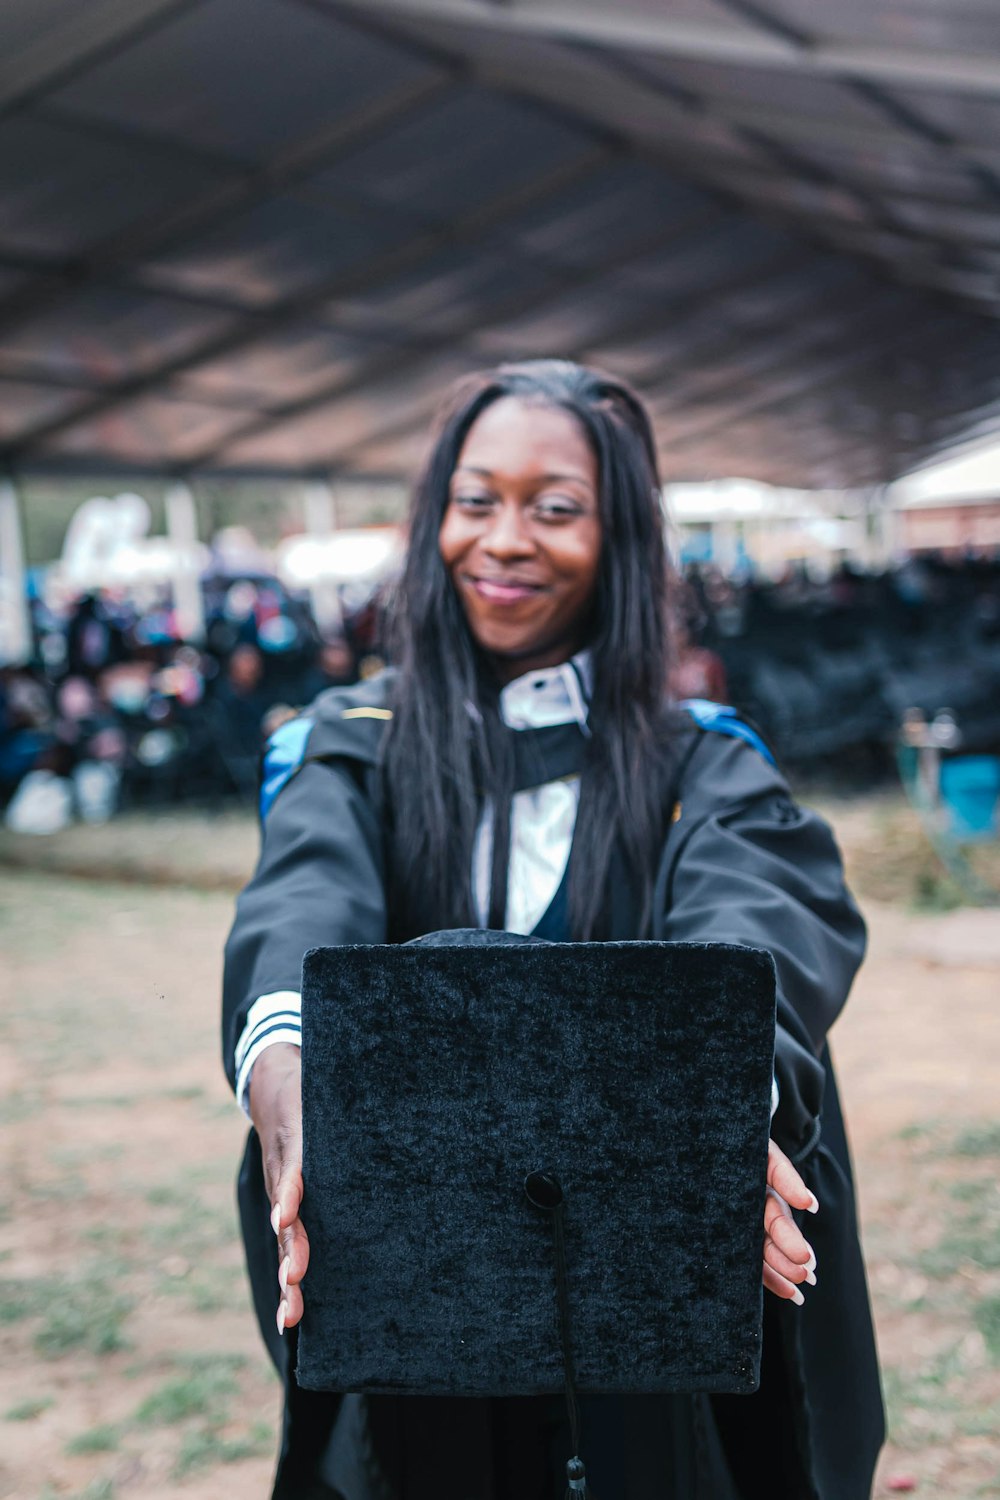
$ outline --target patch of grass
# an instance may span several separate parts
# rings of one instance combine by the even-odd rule
[[[71,1202],[81,1200],[86,1194],[86,1184],[82,1176],[77,1173],[69,1173],[56,1178],[35,1181],[27,1185],[25,1191],[27,1197],[33,1201],[46,1202]]]
[[[80,1238],[96,1248],[115,1246],[120,1246],[123,1237],[121,1229],[116,1224],[102,1223],[98,1223],[84,1226],[80,1232]]]
[[[78,1435],[65,1445],[67,1454],[76,1455],[114,1451],[119,1447],[120,1437],[119,1429],[112,1425],[100,1425]]]
[[[119,1141],[112,1141],[97,1145],[90,1145],[85,1151],[74,1148],[62,1148],[51,1150],[47,1153],[48,1162],[54,1167],[67,1171],[78,1173],[96,1161],[120,1159],[124,1150],[123,1143]]]
[[[985,1125],[971,1127],[963,1131],[954,1142],[953,1150],[955,1155],[977,1158],[1000,1156],[1000,1123],[990,1123]]]
[[[94,1480],[82,1490],[67,1496],[64,1491],[58,1491],[50,1484],[45,1485],[39,1495],[38,1500],[114,1500],[115,1490],[113,1482],[110,1478],[101,1478]]]
[[[12,1125],[31,1117],[43,1108],[44,1100],[40,1092],[35,1092],[18,1089],[8,1090],[0,1103],[0,1125]]]
[[[946,913],[968,904],[968,898],[956,880],[936,863],[925,863],[916,870],[913,883],[913,910],[924,913]]]
[[[183,1298],[188,1306],[197,1313],[211,1315],[231,1305],[234,1286],[238,1285],[242,1288],[244,1277],[240,1269],[228,1266],[207,1264],[200,1262],[182,1274],[164,1274],[157,1280],[156,1289],[159,1294]]]
[[[937,1243],[918,1257],[917,1264],[924,1274],[938,1278],[950,1276],[964,1263],[971,1263],[983,1270],[1000,1270],[1000,1194],[990,1193],[988,1184],[983,1184],[979,1195],[971,1199],[965,1213],[949,1215],[945,1219],[945,1230]]]
[[[4,1414],[4,1420],[12,1422],[31,1421],[53,1406],[54,1402],[52,1397],[44,1397],[40,1398],[27,1399],[10,1407]]]
[[[893,1441],[901,1447],[914,1448],[949,1440],[962,1409],[960,1395],[962,1382],[966,1373],[966,1358],[960,1340],[923,1364],[903,1368],[884,1366],[882,1373],[889,1432]]]
[[[79,1108],[88,1109],[111,1108],[118,1109],[131,1108],[142,1101],[135,1095],[79,1095],[81,1096],[64,1097],[61,1102],[62,1106],[68,1108]]]
[[[969,1179],[960,1179],[949,1184],[947,1189],[950,1197],[960,1203],[974,1203],[983,1197],[985,1185],[981,1180]]]
[[[1000,1158],[1000,1121],[971,1122],[963,1126],[958,1122],[952,1123],[937,1119],[910,1122],[897,1132],[895,1138],[900,1141],[927,1147],[930,1153],[938,1157],[983,1159]]]
[[[168,1380],[142,1402],[135,1415],[136,1422],[160,1425],[175,1425],[195,1416],[206,1417],[211,1425],[222,1425],[227,1415],[229,1399],[238,1393],[239,1388],[236,1373],[245,1363],[244,1357],[237,1355],[205,1356],[187,1362],[186,1373]]]
[[[35,1314],[35,1301],[30,1288],[26,1288],[21,1282],[2,1280],[0,1284],[0,1323],[5,1324],[20,1321]]]
[[[55,1280],[32,1287],[32,1306],[28,1309],[42,1320],[33,1340],[36,1350],[45,1358],[57,1358],[71,1350],[84,1349],[98,1356],[107,1355],[128,1347],[122,1328],[134,1302],[104,1275],[92,1275],[78,1280]]]
[[[1000,1406],[993,1406],[982,1410],[975,1410],[963,1417],[960,1424],[960,1429],[963,1435],[971,1437],[985,1437],[994,1438],[1000,1428]],[[997,1481],[1000,1483],[1000,1474]]]
[[[196,1276],[188,1280],[184,1286],[189,1304],[195,1312],[205,1315],[216,1313],[229,1306],[234,1280],[233,1273],[225,1268],[206,1268]]]
[[[145,1200],[151,1207],[175,1207],[181,1205],[190,1200],[190,1194],[168,1184],[160,1184],[147,1190],[145,1194]]]
[[[274,1442],[273,1434],[266,1423],[256,1422],[246,1433],[236,1437],[224,1437],[210,1426],[194,1428],[183,1435],[173,1470],[174,1478],[182,1478],[193,1470],[210,1465],[232,1463],[271,1452]]]
[[[104,1478],[94,1480],[75,1496],[71,1497],[71,1500],[114,1500],[115,1490],[113,1482],[110,1478]]]
[[[973,1311],[975,1322],[984,1339],[988,1353],[993,1363],[1000,1364],[1000,1295],[995,1295],[979,1301]]]
[[[898,1131],[897,1138],[903,1142],[922,1141],[939,1133],[941,1127],[939,1121],[918,1121],[909,1123]]]
[[[189,1168],[186,1173],[186,1179],[214,1189],[221,1185],[229,1186],[232,1175],[230,1166],[224,1157],[220,1156],[215,1159],[204,1162]],[[233,1109],[231,1101],[226,1102],[231,1117]]]
[[[919,1166],[921,1201],[915,1246],[912,1212],[896,1230],[887,1217],[881,1224],[882,1256],[900,1266],[916,1269],[929,1279],[913,1304],[893,1303],[894,1281],[882,1292],[881,1309],[917,1311],[937,1353],[914,1359],[906,1355],[882,1369],[890,1438],[898,1449],[917,1455],[943,1452],[977,1455],[1000,1428],[995,1372],[1000,1360],[1000,1193],[993,1162],[1000,1151],[1000,1130],[990,1121],[922,1121],[901,1134],[910,1167]],[[989,1486],[976,1491],[975,1480],[948,1492],[949,1500],[989,1494]],[[974,1460],[977,1479],[991,1466],[977,1456]],[[937,1235],[936,1242],[927,1243],[927,1230]],[[991,1361],[995,1371],[986,1369],[985,1358]]]
[[[212,1120],[232,1120],[235,1106],[233,1100],[229,1099],[217,1100],[210,1103],[206,1102],[204,1113],[206,1118]]]
[[[238,1236],[235,1213],[228,1203],[224,1208],[201,1206],[188,1193],[184,1200],[188,1205],[180,1216],[150,1218],[143,1227],[143,1236],[150,1247],[159,1254],[180,1253],[187,1259],[194,1260],[233,1244]]]

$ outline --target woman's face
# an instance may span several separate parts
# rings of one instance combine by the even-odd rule
[[[581,427],[567,411],[506,396],[487,407],[470,428],[451,479],[449,501],[439,534],[439,548],[475,640],[494,660],[504,683],[526,671],[563,662],[582,646],[596,586],[601,549],[597,462]]]

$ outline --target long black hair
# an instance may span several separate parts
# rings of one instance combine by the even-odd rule
[[[467,434],[484,409],[505,396],[566,410],[578,421],[597,459],[602,540],[591,637],[593,684],[586,757],[570,869],[569,908],[571,933],[578,941],[606,936],[610,866],[617,851],[638,906],[641,932],[648,928],[656,856],[670,809],[665,805],[669,755],[663,710],[667,672],[667,564],[654,440],[646,411],[627,385],[599,371],[559,360],[511,364],[464,379],[452,388],[440,415],[435,440],[412,500],[408,556],[394,608],[395,655],[399,668],[383,762],[389,823],[390,908],[397,937],[437,927],[473,925],[471,870],[475,835],[487,797],[495,814],[490,926],[503,926],[513,770],[511,743],[499,715],[499,682],[471,633],[439,551],[438,538],[449,496],[449,484]]]

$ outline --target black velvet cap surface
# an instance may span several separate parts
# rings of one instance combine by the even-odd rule
[[[525,1198],[524,1179],[535,1170],[555,1173],[565,1196],[562,1213],[573,1360],[581,1392],[750,1391],[758,1385],[762,1305],[761,1260],[775,1013],[774,968],[768,953],[738,946],[636,942],[594,944],[462,941],[328,948],[307,953],[303,973],[304,1218],[312,1243],[296,1375],[310,1389],[461,1395],[540,1394],[563,1390],[563,1360],[555,1295],[555,1256],[550,1216]]]

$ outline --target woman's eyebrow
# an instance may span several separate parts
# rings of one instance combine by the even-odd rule
[[[550,472],[540,476],[545,483],[568,481],[583,484],[589,488],[593,488],[593,482],[588,476],[580,472]]]
[[[539,480],[544,483],[571,481],[585,485],[589,488],[593,488],[593,482],[587,475],[581,472],[567,472],[554,471],[544,473],[538,476]],[[453,476],[462,473],[468,473],[491,479],[496,477],[497,471],[475,465],[459,464],[453,472]]]

